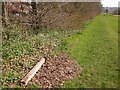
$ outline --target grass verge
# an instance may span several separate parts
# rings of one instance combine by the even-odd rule
[[[78,62],[83,69],[82,75],[78,78],[72,80],[65,83],[64,87],[67,88],[77,88],[75,87],[82,88],[114,88],[118,87],[118,70],[119,72],[118,63],[118,17],[108,15],[106,16],[98,16],[93,22],[88,25],[85,31],[77,33],[68,38],[63,40],[67,45],[68,46],[67,50],[64,49],[64,52],[65,51],[69,52],[71,57],[76,58]]]

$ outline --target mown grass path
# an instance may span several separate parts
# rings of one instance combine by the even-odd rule
[[[118,47],[118,17],[114,16],[108,16],[110,15],[104,16],[100,15],[102,16],[97,16],[93,22],[88,25],[85,31],[75,34],[68,38],[63,41],[66,42],[68,47],[68,51],[73,58],[75,58],[83,69],[82,75],[80,77],[67,82],[66,82],[64,87],[73,88],[79,87],[80,88],[111,88],[118,87]]]

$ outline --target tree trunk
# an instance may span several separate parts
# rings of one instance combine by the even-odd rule
[[[33,22],[32,27],[34,29],[36,34],[38,33],[38,30],[36,29],[39,29],[39,23],[38,19],[39,21],[37,13],[37,8],[36,1],[34,0],[32,0],[31,4],[32,8],[32,15],[33,17],[32,24]]]
[[[37,9],[35,0],[33,0],[31,3],[33,15],[37,15]]]

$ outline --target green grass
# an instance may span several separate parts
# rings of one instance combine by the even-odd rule
[[[70,53],[71,57],[75,58],[83,69],[83,71],[79,78],[74,79],[65,83],[64,87],[69,88],[77,88],[75,87],[84,88],[114,88],[118,87],[118,70],[119,72],[118,65],[118,20],[117,22],[118,18],[119,17],[107,15],[109,16],[97,16],[93,22],[88,25],[85,31],[78,33],[75,34],[68,38],[63,40],[65,44],[65,41],[68,45],[66,46],[68,46],[67,51]]]

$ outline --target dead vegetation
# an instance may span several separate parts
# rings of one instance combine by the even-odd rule
[[[45,64],[43,64],[43,65],[39,70],[28,84],[27,86],[22,85],[22,87],[26,88],[35,84],[39,86],[36,87],[48,88],[57,87],[62,87],[65,81],[69,80],[73,78],[79,77],[82,71],[82,69],[78,64],[76,61],[77,60],[72,60],[69,56],[64,53],[62,53],[60,54],[55,57],[51,56],[52,57],[47,57],[46,60]],[[5,85],[13,88],[14,87],[21,85],[20,81],[23,77],[24,76],[31,70],[35,63],[36,64],[40,59],[40,57],[38,55],[34,56],[28,56],[29,55],[25,56],[17,57],[15,58],[10,60],[9,63],[10,61],[9,66],[8,64],[6,68],[6,65],[3,65],[3,67],[2,71],[7,74],[9,74],[8,77],[11,73],[11,71],[14,72],[13,76],[11,76],[11,79],[9,78],[10,80],[7,81],[9,81],[11,82],[8,83],[10,84],[6,83],[8,82],[4,83]],[[18,80],[18,82],[14,82],[14,81],[14,79],[19,79]],[[17,68],[16,66],[17,63]],[[10,70],[8,71],[5,70]],[[12,80],[13,78],[13,81],[11,81]]]
[[[24,10],[18,9],[17,8],[12,10],[12,7],[11,9],[6,7],[6,9],[9,13],[5,16],[12,22],[9,23],[16,23],[22,26],[26,26],[31,28],[36,25],[37,27],[38,25],[39,29],[45,28],[49,28],[56,29],[54,28],[71,29],[76,29],[82,27],[85,23],[88,20],[93,18],[101,12],[101,4],[98,2],[70,2],[72,3],[64,2],[58,2],[60,3],[52,2],[38,2],[36,5],[36,14],[34,15],[30,12],[32,12],[31,4],[29,3],[24,3],[18,2],[18,6],[23,8],[24,6]],[[17,3],[8,3],[8,6],[11,5],[11,7],[17,5]],[[28,13],[24,13],[25,10]],[[16,13],[11,13],[14,12]]]
[[[59,87],[63,86],[64,82],[67,80],[77,77],[79,77],[82,71],[82,69],[75,60],[71,60],[71,58],[67,55],[63,53],[59,54],[58,56],[54,57],[48,57],[45,64],[43,66],[36,74],[34,78],[33,78],[29,84],[32,85],[33,83],[37,83],[37,84],[41,85],[42,88],[46,88]]]

